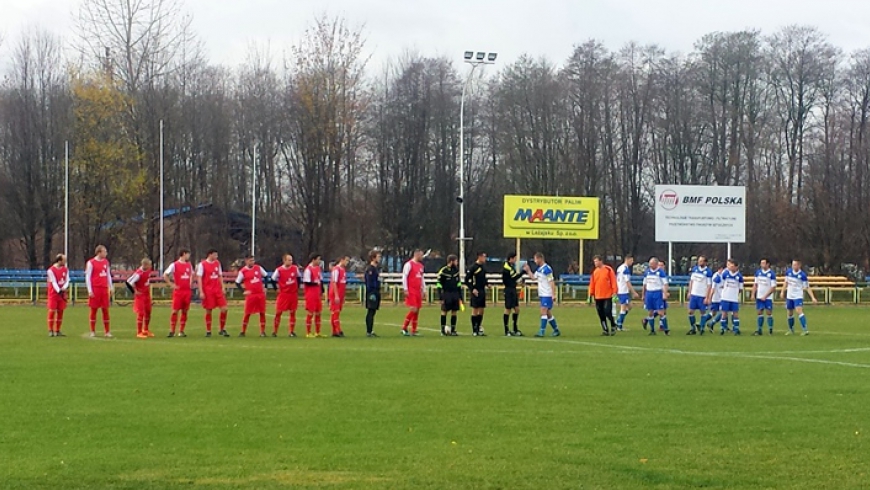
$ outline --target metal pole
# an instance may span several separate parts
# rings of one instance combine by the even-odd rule
[[[672,265],[673,259],[672,261],[673,253],[673,242],[668,242],[668,262],[667,267],[668,275],[671,276],[672,274]]]
[[[164,256],[165,252],[164,245],[164,169],[164,122],[161,118],[160,123],[160,128],[159,143],[160,147],[159,154],[160,204],[159,231],[159,270],[161,274],[164,269]]]
[[[253,157],[252,193],[252,212],[251,249],[250,255],[255,256],[256,238],[256,198],[257,176],[257,162],[258,158],[257,149],[255,146],[255,153]]]
[[[459,157],[460,200],[459,249],[459,265],[460,277],[465,277],[466,263],[465,238],[465,215],[464,211],[465,199],[465,174],[464,170],[465,164],[464,135],[464,113],[465,97],[467,88],[471,82],[474,71],[478,65],[472,65],[472,68],[465,83],[461,94],[460,113],[460,134]]]
[[[728,242],[727,245],[727,255],[726,259],[731,259],[732,257],[732,251],[731,242]]]
[[[68,251],[69,243],[69,142],[65,141],[64,147],[65,153],[65,169],[64,186],[65,190],[64,209],[64,254],[69,261],[69,249]]]
[[[515,267],[517,271],[520,271],[520,260],[522,260],[521,249],[521,238],[517,238],[516,241],[516,249],[517,259]]]
[[[584,240],[580,238],[579,251],[578,275],[583,275],[584,259]]]

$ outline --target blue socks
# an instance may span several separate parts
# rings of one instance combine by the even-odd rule
[[[667,323],[667,316],[666,314],[660,317],[660,329],[663,331],[667,332],[669,329]]]
[[[692,331],[695,331],[696,329],[696,319],[695,315],[689,315],[689,323]]]
[[[618,329],[622,330],[624,325],[624,321],[627,315],[627,312],[620,312],[620,313],[617,319],[617,325]]]
[[[802,313],[799,317],[800,324],[802,329],[806,332],[808,330],[806,317]]]
[[[540,335],[544,335],[546,333],[547,321],[548,320],[547,316],[542,316],[540,322],[540,332],[539,330]]]
[[[758,333],[762,333],[763,329],[764,320],[764,316],[760,314],[757,318],[757,329]]]
[[[772,333],[774,328],[774,319],[772,315],[767,317],[767,324],[770,332]]]
[[[706,313],[702,315],[700,323],[700,329],[703,331],[706,327],[709,321],[710,321],[711,315],[708,313]]]
[[[794,331],[794,327],[795,321],[793,316],[789,316],[787,320],[787,322],[789,330],[793,332]]]
[[[549,323],[552,328],[554,332],[554,333],[559,332],[559,330],[556,321],[554,317],[550,317],[552,318],[549,318]]]
[[[740,322],[739,318],[732,318],[733,330],[734,333],[740,333]]]

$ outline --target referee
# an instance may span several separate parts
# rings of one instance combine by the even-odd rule
[[[465,282],[471,293],[470,303],[472,307],[472,311],[471,322],[474,336],[486,336],[482,327],[484,312],[486,306],[486,290],[488,283],[485,270],[483,266],[486,262],[487,256],[484,252],[478,252],[476,261],[470,267],[466,274]]]
[[[366,333],[367,337],[377,337],[373,330],[375,315],[379,309],[381,298],[381,294],[379,274],[379,267],[381,259],[381,253],[373,249],[369,255],[370,262],[365,271],[365,289],[366,299],[365,304],[367,311],[366,320]]]
[[[596,255],[593,259],[595,270],[593,271],[589,288],[590,294],[594,298],[603,336],[612,336],[616,334],[616,326],[612,311],[613,305],[612,300],[613,296],[617,294],[617,283],[615,274],[612,268],[604,263],[602,257]],[[610,324],[609,330],[607,323],[608,319]]]
[[[504,288],[505,304],[505,308],[503,317],[505,336],[523,336],[522,332],[518,328],[519,304],[518,284],[522,277],[522,274],[516,270],[517,253],[510,253],[502,269],[502,283]],[[512,314],[513,324],[513,333],[509,328],[509,320]]]
[[[457,313],[460,309],[461,299],[461,284],[458,266],[458,259],[456,255],[449,255],[445,266],[440,269],[438,275],[437,286],[440,293],[441,311],[441,336],[457,336],[456,328],[457,320]],[[451,315],[450,322],[450,328],[447,327],[447,315],[448,311]]]

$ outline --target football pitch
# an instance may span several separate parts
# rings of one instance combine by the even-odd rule
[[[67,310],[64,339],[47,337],[44,307],[0,306],[0,488],[205,488],[540,489],[581,488],[622,489],[633,488],[866,488],[870,479],[870,325],[867,308],[808,307],[811,336],[785,336],[784,310],[778,309],[775,336],[753,337],[755,316],[744,310],[743,336],[685,336],[685,309],[671,309],[672,336],[648,337],[640,326],[638,309],[628,317],[630,332],[601,338],[592,307],[556,308],[562,338],[533,339],[538,315],[527,307],[520,318],[527,338],[501,338],[501,311],[491,307],[484,322],[489,338],[471,338],[467,311],[460,319],[461,338],[440,338],[436,308],[425,308],[421,318],[424,338],[403,338],[398,333],[404,309],[388,307],[377,316],[376,339],[365,338],[362,308],[348,308],[343,315],[346,339],[288,339],[283,324],[280,338],[258,338],[255,325],[244,339],[237,337],[242,312],[231,309],[228,328],[233,338],[205,338],[201,309],[193,309],[187,338],[166,338],[169,309],[155,308],[152,339],[138,340],[131,308],[112,308],[114,340],[87,339],[87,310],[81,306]]]

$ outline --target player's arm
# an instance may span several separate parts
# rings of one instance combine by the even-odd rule
[[[662,285],[662,291],[663,297],[664,299],[668,299],[669,295],[669,281],[667,276],[666,275],[662,275],[661,279]]]
[[[274,270],[271,276],[272,283],[274,287],[274,289],[278,289],[278,284],[280,277],[280,266]]]
[[[93,296],[93,289],[92,282],[93,268],[92,264],[89,260],[86,265],[85,274],[86,289],[87,289],[89,296]]]
[[[248,291],[246,291],[243,285],[244,280],[244,276],[241,270],[240,270],[236,278],[235,283],[237,289],[244,291],[245,294],[248,294]]]
[[[138,293],[135,288],[136,283],[140,280],[140,275],[137,273],[135,273],[129,277],[125,283],[128,290],[135,295],[139,294]]]
[[[808,280],[805,280],[803,284],[804,289],[807,291],[811,299],[814,304],[818,303],[817,299],[812,288],[809,285],[809,284]]]
[[[178,285],[174,283],[172,276],[173,272],[174,274],[175,264],[171,263],[163,273],[163,276],[165,283],[170,285],[173,289],[177,289]]]
[[[611,297],[616,296],[618,292],[618,288],[617,281],[615,273],[612,268],[609,268],[608,270],[610,278],[611,290]]]
[[[783,282],[783,285],[780,294],[780,299],[785,299],[788,285],[788,278],[787,276]]]
[[[404,293],[407,295],[409,291],[409,286],[408,282],[411,271],[411,266],[410,261],[404,265],[402,275],[402,285]]]
[[[332,294],[330,300],[338,303],[340,300],[338,288],[339,276],[339,266],[335,266],[331,272],[331,284],[334,286],[330,289],[334,292],[334,297]]]
[[[771,286],[769,289],[768,293],[765,297],[764,300],[768,299],[775,294],[776,289],[777,285],[777,279],[776,275],[772,275],[774,276],[770,279],[771,281]]]
[[[47,277],[50,284],[56,293],[61,294],[62,290],[59,284],[53,271],[50,268],[47,272]]]

